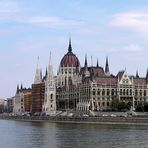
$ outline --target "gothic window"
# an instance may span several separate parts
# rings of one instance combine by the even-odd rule
[[[109,89],[107,89],[107,96],[109,96],[110,92],[109,93]]]
[[[96,93],[94,88],[93,91],[93,95],[97,94]]]
[[[129,95],[129,90],[127,88],[126,93],[126,95]]]
[[[97,94],[100,95],[100,91],[99,88]]]
[[[51,94],[50,97],[51,101],[53,101],[53,94]]]
[[[132,95],[132,89],[130,89],[130,95]]]
[[[113,88],[111,92],[112,96],[114,96],[114,90]]]
[[[140,96],[142,96],[142,90],[140,90]]]
[[[146,90],[144,90],[144,96],[146,96]]]
[[[102,106],[105,106],[105,102],[102,102]]]
[[[135,96],[139,95],[138,94],[138,90],[135,90]]]
[[[122,89],[120,89],[120,95],[122,95]]]
[[[125,89],[123,89],[123,95],[125,95]]]
[[[103,97],[105,94],[105,90],[103,88],[102,93]]]
[[[109,102],[107,102],[107,106],[109,106]]]

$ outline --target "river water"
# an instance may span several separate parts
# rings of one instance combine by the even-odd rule
[[[148,148],[148,126],[118,125],[109,125],[89,124],[78,124],[60,123],[38,122],[27,122],[7,120],[0,120],[0,148]]]

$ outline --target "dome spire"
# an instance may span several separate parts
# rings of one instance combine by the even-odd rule
[[[84,66],[88,67],[87,66],[87,54],[85,54],[85,62]]]
[[[68,52],[72,52],[71,40],[71,36],[69,39],[69,43]]]

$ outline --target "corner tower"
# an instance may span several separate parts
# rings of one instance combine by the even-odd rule
[[[43,112],[47,114],[45,115],[54,115],[56,112],[56,91],[55,82],[54,78],[52,65],[51,62],[51,55],[50,55],[48,67],[46,79],[45,84],[45,88],[44,99],[43,108]]]

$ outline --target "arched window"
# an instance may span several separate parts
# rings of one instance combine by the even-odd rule
[[[123,95],[125,95],[125,89],[123,89]]]
[[[97,94],[96,93],[95,89],[93,89],[93,95]]]
[[[129,90],[127,88],[126,93],[126,95],[129,95]]]
[[[100,95],[100,90],[99,88],[97,94]]]
[[[111,92],[112,96],[114,96],[114,90],[113,88]]]
[[[108,88],[107,90],[107,96],[111,95],[110,94],[110,92]]]
[[[102,93],[103,97],[105,94],[105,90],[103,88]]]

